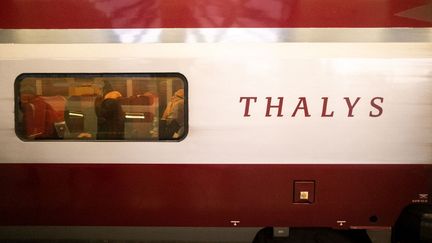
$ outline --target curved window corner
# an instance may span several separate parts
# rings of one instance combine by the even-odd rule
[[[71,141],[180,141],[184,139],[188,130],[188,98],[187,79],[180,73],[138,73],[130,74],[126,73],[94,74],[53,74],[21,74],[15,81],[15,128],[17,136],[24,141],[64,140]]]

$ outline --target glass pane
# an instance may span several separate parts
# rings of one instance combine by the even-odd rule
[[[16,91],[16,133],[23,140],[139,140],[147,141],[170,140],[182,140],[187,132],[187,92],[186,79],[180,74],[172,74],[23,74],[18,77],[15,85]]]

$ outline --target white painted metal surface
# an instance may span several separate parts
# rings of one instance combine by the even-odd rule
[[[432,45],[428,43],[278,43],[218,43],[180,44],[46,44],[42,45],[22,44],[1,44],[0,50],[0,162],[5,163],[226,163],[276,163],[404,164],[408,163],[427,164],[432,162]],[[20,73],[48,73],[52,72],[72,73],[125,72],[180,72],[188,78],[189,92],[189,134],[182,142],[24,142],[18,139],[14,131],[14,80]],[[278,97],[284,97],[283,117],[276,117],[277,110],[272,108],[273,117],[265,117],[266,107],[266,97],[272,97],[275,105]],[[383,114],[375,118],[369,116],[370,111],[375,111],[370,104],[372,97],[384,97]],[[311,117],[305,117],[300,110],[296,117],[291,117],[300,97],[306,97]],[[362,97],[353,112],[354,117],[347,117],[347,105],[343,97]],[[257,97],[257,103],[251,104],[250,117],[243,117],[245,104],[238,101],[243,96]],[[334,117],[321,117],[322,107],[322,97],[328,97],[328,109],[334,110]]]

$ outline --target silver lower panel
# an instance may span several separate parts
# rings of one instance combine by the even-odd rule
[[[264,43],[295,42],[432,42],[432,28],[165,28],[163,29],[153,28],[151,29],[54,29],[50,30],[46,29],[0,29],[0,43],[16,43],[41,44],[56,43],[60,44],[69,43],[224,43],[253,42]]]

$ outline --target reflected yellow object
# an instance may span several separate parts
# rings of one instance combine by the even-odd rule
[[[104,96],[104,99],[116,99],[122,97],[121,93],[117,91],[112,91],[108,93]]]

